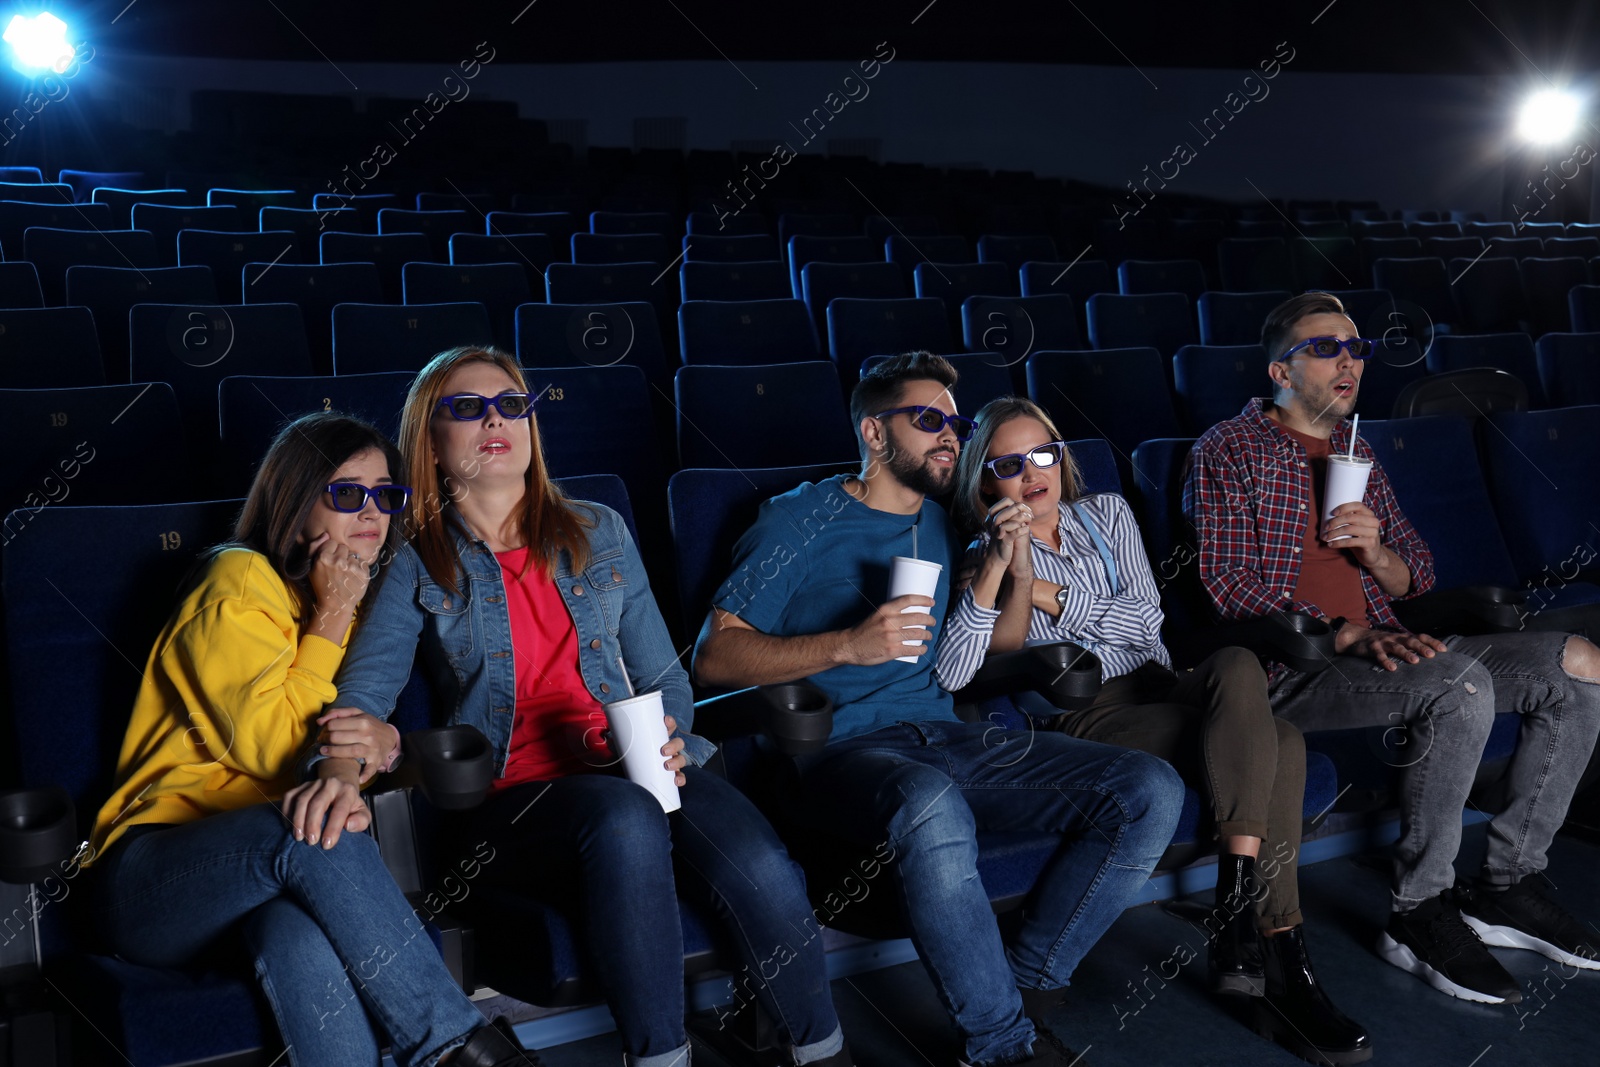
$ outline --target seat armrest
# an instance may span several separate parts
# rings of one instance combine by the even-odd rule
[[[1102,664],[1097,656],[1073,642],[1051,642],[989,656],[966,686],[955,695],[956,703],[972,703],[1029,690],[1037,691],[1055,706],[1065,711],[1076,711],[1088,706],[1098,694],[1101,684]]]
[[[1522,629],[1527,613],[1527,591],[1519,588],[1481,585],[1434,591],[1411,598],[1394,602],[1393,607],[1402,624],[1412,631],[1434,634],[1473,634],[1515,632]]]
[[[746,688],[696,703],[696,731],[711,740],[759,733],[786,755],[798,755],[819,750],[825,746],[832,730],[833,708],[831,700],[821,688],[810,682],[795,682]]]

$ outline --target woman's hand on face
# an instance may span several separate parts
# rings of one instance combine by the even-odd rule
[[[370,567],[347,545],[332,539],[330,534],[324,532],[316,537],[307,547],[310,562],[309,579],[318,615],[353,612],[365,595],[370,581]]]
[[[354,707],[337,707],[328,710],[315,721],[323,728],[319,753],[329,758],[346,758],[365,761],[358,780],[364,784],[387,767],[400,743],[400,734],[396,727]]]
[[[676,784],[681,788],[688,783],[682,769],[689,764],[684,754],[685,742],[681,737],[671,736],[676,730],[676,721],[671,715],[666,715],[664,719],[669,736],[668,740],[661,750],[661,754],[667,757],[665,767],[675,772]]]
[[[282,811],[290,823],[296,840],[330,849],[335,846],[342,832],[361,832],[370,825],[370,814],[361,797],[355,774],[356,764],[352,761],[327,761],[317,764],[321,778],[297,786],[287,792],[282,800]]]

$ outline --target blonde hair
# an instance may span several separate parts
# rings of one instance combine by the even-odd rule
[[[981,530],[984,517],[991,502],[984,501],[982,491],[983,465],[994,437],[1002,426],[1018,418],[1032,418],[1041,423],[1052,440],[1061,440],[1061,434],[1051,418],[1039,405],[1024,397],[1010,396],[991,400],[974,416],[977,425],[971,440],[962,446],[957,466],[952,501],[953,520],[963,536],[974,537]],[[1082,474],[1070,450],[1064,447],[1061,465],[1061,498],[1063,502],[1075,499],[1082,493]]]

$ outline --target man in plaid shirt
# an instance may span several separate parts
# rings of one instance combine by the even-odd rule
[[[1359,337],[1341,303],[1328,293],[1311,292],[1290,299],[1270,312],[1262,332],[1273,396],[1249,402],[1241,414],[1209,429],[1194,446],[1183,506],[1196,531],[1201,580],[1222,620],[1243,620],[1282,610],[1311,613],[1336,627],[1336,655],[1322,672],[1305,673],[1277,665],[1269,678],[1273,710],[1307,732],[1407,723],[1411,737],[1399,795],[1402,834],[1396,845],[1392,914],[1378,947],[1382,957],[1456,997],[1485,1003],[1520,1002],[1519,985],[1488,952],[1484,944],[1531,949],[1568,966],[1600,970],[1599,938],[1536,889],[1535,881],[1600,732],[1600,650],[1584,638],[1551,632],[1439,638],[1405,631],[1390,601],[1428,591],[1434,583],[1431,552],[1404,516],[1382,467],[1374,461],[1363,502],[1343,504],[1321,522],[1324,473],[1330,452],[1344,453],[1363,368],[1376,345]],[[1473,889],[1452,889],[1464,808],[1496,711],[1523,714],[1519,746],[1507,771],[1508,801],[1491,823],[1485,861]],[[1357,441],[1358,456],[1374,459],[1366,443]]]

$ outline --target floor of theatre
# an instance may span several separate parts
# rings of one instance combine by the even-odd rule
[[[1475,1004],[1445,996],[1377,958],[1372,948],[1388,904],[1386,851],[1336,858],[1309,866],[1301,875],[1309,945],[1318,974],[1337,1005],[1368,1028],[1375,1046],[1374,1063],[1423,1063],[1465,1067],[1593,1063],[1600,1038],[1600,972],[1568,969],[1531,952],[1496,949],[1493,953],[1523,983],[1524,1002],[1514,1007]],[[1048,1021],[1093,1066],[1184,1064],[1199,1067],[1286,1066],[1302,1062],[1270,1041],[1257,1037],[1223,1000],[1205,992],[1205,946],[1199,929],[1151,904],[1127,910],[1079,967],[1066,1003]],[[868,1067],[953,1067],[960,1050],[921,964],[913,962],[832,982],[833,999],[859,1064]],[[1600,931],[1600,843],[1562,834],[1551,848],[1549,895]],[[540,1051],[549,1067],[611,1067],[620,1052],[615,1033]],[[1467,827],[1458,870],[1474,869],[1482,855],[1487,825]],[[1163,984],[1157,973],[1183,944],[1195,955],[1174,980]],[[697,1045],[696,1064],[723,1067],[726,1061]]]

